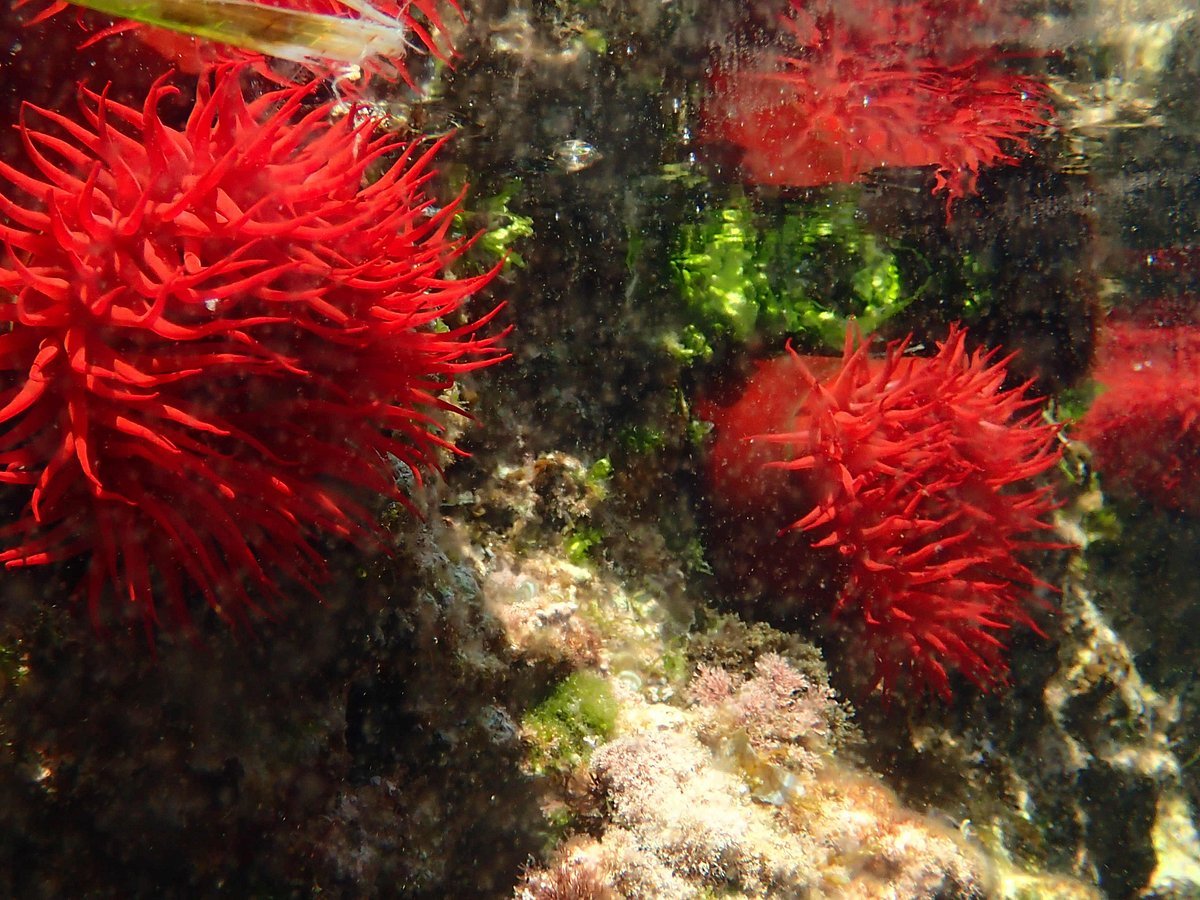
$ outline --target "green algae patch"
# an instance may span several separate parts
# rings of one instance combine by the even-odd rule
[[[522,722],[524,736],[529,747],[528,759],[531,770],[537,774],[569,771],[586,762],[594,749],[607,740],[614,730],[619,706],[607,679],[593,672],[581,671],[572,674],[559,684],[547,699],[527,712]]]
[[[905,286],[897,256],[882,238],[871,233],[859,218],[854,194],[827,202],[790,205],[769,215],[758,212],[745,195],[738,193],[723,207],[709,210],[699,221],[681,226],[670,261],[690,321],[667,345],[688,363],[709,356],[712,341],[720,336],[743,343],[756,334],[770,337],[792,335],[836,349],[843,344],[847,322],[853,317],[862,333],[869,334],[908,305],[917,294]]]
[[[727,333],[736,341],[745,341],[753,333],[760,309],[767,301],[770,289],[757,258],[760,239],[749,203],[744,196],[737,196],[726,207],[710,211],[701,223],[683,226],[672,258],[680,292],[690,313],[696,320],[683,346],[695,345],[699,336],[708,332]]]
[[[527,263],[515,247],[528,245],[534,236],[534,225],[532,217],[520,214],[509,208],[511,204],[521,199],[523,184],[519,178],[513,178],[495,195],[473,198],[455,213],[453,235],[467,243],[466,257],[478,270],[488,270],[499,263],[504,267],[524,268]],[[467,173],[459,169],[449,172],[452,189],[465,192],[467,184]]]
[[[599,548],[604,538],[604,534],[598,527],[585,525],[576,528],[565,537],[565,550],[568,560],[575,565],[582,565],[593,560],[596,552]]]

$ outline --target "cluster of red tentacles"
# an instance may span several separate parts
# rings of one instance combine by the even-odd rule
[[[1089,446],[1093,465],[1101,474],[1106,492],[1145,500],[1161,508],[1200,514],[1200,328],[1194,321],[1180,321],[1178,317],[1113,316],[1102,331],[1093,375],[1100,392],[1079,424],[1076,436]]]
[[[909,3],[874,0],[844,8],[818,0],[790,0],[791,12],[781,20],[795,50],[720,67],[712,80],[703,133],[708,142],[730,145],[739,151],[741,175],[750,183],[799,187],[855,182],[879,167],[932,167],[936,174],[935,193],[945,195],[948,210],[955,200],[974,194],[981,170],[1017,162],[1016,153],[1029,150],[1029,136],[1049,121],[1044,85],[1032,78],[1005,71],[996,50],[972,43],[972,34],[980,27],[978,6],[946,0],[919,0]]]
[[[3,529],[2,561],[9,567],[43,564],[90,552],[85,591],[93,618],[103,620],[105,595],[115,591],[119,616],[157,623],[163,600],[176,622],[187,622],[187,595],[194,587],[221,616],[234,620],[284,592],[287,582],[314,588],[326,575],[319,536],[379,541],[373,497],[405,501],[394,475],[399,462],[416,471],[436,469],[438,452],[453,448],[440,434],[439,413],[460,411],[440,397],[457,374],[501,359],[496,337],[479,334],[489,317],[453,325],[464,305],[495,273],[455,280],[445,272],[464,246],[447,235],[458,204],[438,205],[427,192],[437,145],[404,144],[366,120],[332,119],[328,105],[312,105],[312,88],[286,88],[247,100],[236,67],[203,75],[187,124],[177,129],[160,119],[159,108],[174,88],[159,80],[139,110],[81,88],[79,118],[28,108],[20,132],[37,177],[0,163],[0,175],[11,187],[0,195],[0,322],[0,481],[28,492],[20,519]]]
[[[1055,426],[1045,422],[1027,386],[1004,388],[1008,359],[996,359],[996,352],[967,351],[964,331],[954,327],[933,357],[911,357],[906,340],[889,344],[883,358],[871,357],[868,344],[848,336],[842,359],[787,356],[761,364],[733,405],[705,404],[701,413],[715,423],[715,439],[707,468],[719,531],[754,535],[753,568],[766,589],[794,605],[808,603],[824,589],[832,591],[830,618],[834,630],[867,656],[866,683],[892,693],[900,689],[929,689],[948,698],[953,670],[985,689],[1006,678],[1005,635],[1014,624],[1036,627],[1027,610],[1034,588],[1044,587],[1021,557],[1030,551],[1061,546],[1045,538],[1055,504],[1049,488],[1030,483],[1060,459]]]

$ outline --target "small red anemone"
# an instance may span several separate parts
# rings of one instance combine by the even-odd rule
[[[1093,376],[1101,391],[1080,423],[1076,435],[1090,447],[1093,464],[1102,476],[1105,489],[1119,495],[1143,499],[1162,508],[1200,514],[1200,328],[1194,324],[1167,324],[1113,320],[1103,329]]]
[[[495,273],[455,280],[445,270],[464,247],[447,235],[458,204],[438,204],[427,192],[436,146],[405,145],[353,116],[331,122],[329,105],[304,108],[312,90],[286,89],[245,100],[234,68],[201,80],[195,105],[182,131],[161,122],[156,109],[173,88],[157,82],[139,111],[80,88],[81,121],[33,107],[19,130],[38,178],[0,162],[9,191],[0,195],[0,323],[0,483],[18,486],[27,501],[20,519],[0,532],[8,545],[0,557],[8,567],[38,565],[90,553],[85,588],[92,617],[100,620],[104,595],[114,593],[120,618],[135,614],[150,628],[164,599],[175,621],[186,622],[185,588],[190,583],[224,618],[239,619],[258,602],[281,596],[288,581],[313,589],[327,574],[317,540],[322,534],[379,543],[372,498],[404,500],[393,470],[398,460],[416,472],[437,468],[438,451],[454,448],[441,436],[438,414],[462,412],[440,397],[456,375],[500,360],[497,337],[478,334],[489,317],[466,322],[461,308]]]
[[[783,595],[793,608],[826,588],[833,594],[832,623],[865,659],[864,681],[893,694],[902,684],[948,696],[952,669],[985,689],[1007,676],[1004,636],[1013,625],[1035,626],[1025,607],[1034,587],[1043,586],[1021,558],[1025,551],[1062,546],[1044,539],[1048,513],[1056,507],[1049,488],[1029,483],[1060,459],[1056,426],[1043,421],[1037,400],[1026,396],[1027,386],[1004,389],[1007,359],[996,360],[996,352],[966,351],[964,331],[954,327],[932,358],[908,356],[908,341],[890,343],[883,358],[870,358],[867,343],[848,338],[842,359],[802,357],[794,353],[762,364],[736,402],[726,407],[703,404],[700,412],[715,423],[715,439],[707,465],[718,532],[739,544],[739,573],[756,577],[765,593]]]
[[[725,67],[712,79],[702,131],[707,142],[728,144],[739,150],[741,173],[749,183],[801,187],[857,182],[871,170],[887,166],[935,168],[935,193],[945,194],[948,210],[955,200],[974,194],[979,172],[988,167],[1017,163],[1016,151],[1029,151],[1029,136],[1049,121],[1044,86],[1032,78],[1013,74],[998,66],[998,54],[989,48],[958,46],[931,47],[936,28],[945,27],[944,14],[963,14],[943,0],[898,5],[874,0],[845,11],[817,10],[812,0],[791,0],[791,15],[781,19],[797,45],[796,55],[779,55],[757,65]]]

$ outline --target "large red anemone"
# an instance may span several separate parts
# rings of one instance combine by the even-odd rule
[[[832,626],[864,660],[864,682],[894,694],[901,686],[950,694],[950,673],[956,670],[984,689],[1004,679],[1007,672],[1004,635],[1015,625],[1034,626],[1026,605],[1033,589],[1041,584],[1022,557],[1026,551],[1061,546],[1044,538],[1055,503],[1048,488],[1030,483],[1060,459],[1055,426],[1044,421],[1026,386],[1005,389],[1006,363],[991,352],[966,350],[964,331],[954,328],[933,357],[910,356],[907,341],[891,343],[882,358],[870,357],[868,344],[848,337],[842,359],[789,355],[763,363],[734,404],[702,404],[701,413],[716,425],[707,472],[718,533],[736,545],[734,567],[794,609],[830,592]]]
[[[175,621],[186,622],[189,584],[223,617],[239,619],[261,600],[279,597],[288,582],[312,588],[327,575],[318,537],[378,541],[373,496],[405,500],[395,483],[397,461],[417,472],[436,468],[439,451],[453,448],[441,435],[440,414],[461,412],[440,397],[457,374],[501,359],[496,337],[478,333],[489,317],[467,322],[462,306],[493,274],[454,280],[445,271],[464,246],[447,235],[458,204],[439,204],[427,192],[436,146],[405,145],[352,116],[331,122],[329,106],[306,107],[312,91],[287,88],[247,101],[236,69],[223,69],[200,83],[197,100],[182,130],[160,121],[157,107],[174,88],[157,82],[139,111],[81,87],[79,119],[28,107],[20,133],[38,178],[0,162],[0,224],[0,479],[27,499],[20,519],[2,530],[8,567],[37,565],[89,554],[85,591],[92,616],[101,620],[105,595],[113,595],[122,618],[135,614],[151,627],[164,600]]]

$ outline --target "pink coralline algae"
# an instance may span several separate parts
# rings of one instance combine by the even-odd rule
[[[749,183],[795,187],[811,187],[856,182],[879,167],[934,167],[937,193],[945,196],[948,210],[956,199],[974,195],[981,170],[1018,162],[1017,152],[1029,152],[1029,136],[1048,123],[1050,112],[1041,82],[1003,69],[997,51],[969,43],[972,32],[981,25],[970,4],[931,0],[900,4],[874,0],[842,10],[816,0],[791,0],[791,12],[781,20],[796,46],[795,54],[724,66],[714,77],[705,111],[704,136],[708,142],[730,145],[740,153],[740,172]]]
[[[1079,424],[1075,435],[1089,446],[1094,467],[1100,473],[1105,490],[1120,495],[1143,499],[1162,508],[1200,515],[1200,327],[1190,323],[1163,324],[1128,320],[1113,320],[1103,330],[1093,376],[1101,391]]]
[[[741,576],[757,580],[764,602],[780,597],[783,608],[805,607],[825,591],[831,596],[830,627],[862,662],[866,688],[881,684],[887,694],[926,688],[948,698],[953,670],[985,690],[1004,680],[1008,673],[1004,636],[1017,624],[1037,629],[1028,611],[1034,588],[1045,587],[1022,558],[1026,552],[1062,546],[1047,538],[1049,513],[1056,507],[1049,487],[1030,483],[1060,460],[1056,426],[1043,421],[1038,401],[1027,396],[1028,385],[1005,389],[1008,359],[997,360],[995,351],[967,351],[964,331],[954,327],[933,357],[910,357],[906,340],[889,344],[883,358],[871,358],[867,344],[848,338],[842,359],[802,357],[794,353],[763,363],[734,404],[702,406],[701,413],[716,425],[707,472],[718,533],[734,544]]]
[[[164,604],[173,623],[189,622],[187,595],[196,591],[223,619],[239,621],[280,599],[289,583],[313,590],[328,574],[318,542],[323,535],[379,546],[383,539],[373,506],[379,496],[406,503],[393,469],[437,470],[439,453],[455,449],[443,436],[439,415],[462,412],[441,397],[458,374],[500,361],[499,334],[482,335],[490,315],[471,322],[462,307],[495,273],[454,280],[445,271],[465,247],[447,234],[458,203],[438,205],[427,191],[437,146],[405,145],[352,116],[331,123],[328,105],[307,106],[312,90],[287,89],[246,100],[234,68],[201,80],[196,101],[182,130],[162,122],[157,109],[174,89],[160,80],[138,110],[80,88],[80,120],[28,107],[20,131],[35,177],[1,162],[0,223],[0,481],[26,500],[20,518],[0,531],[6,567],[36,566],[88,554],[84,591],[92,618],[157,624]]]

